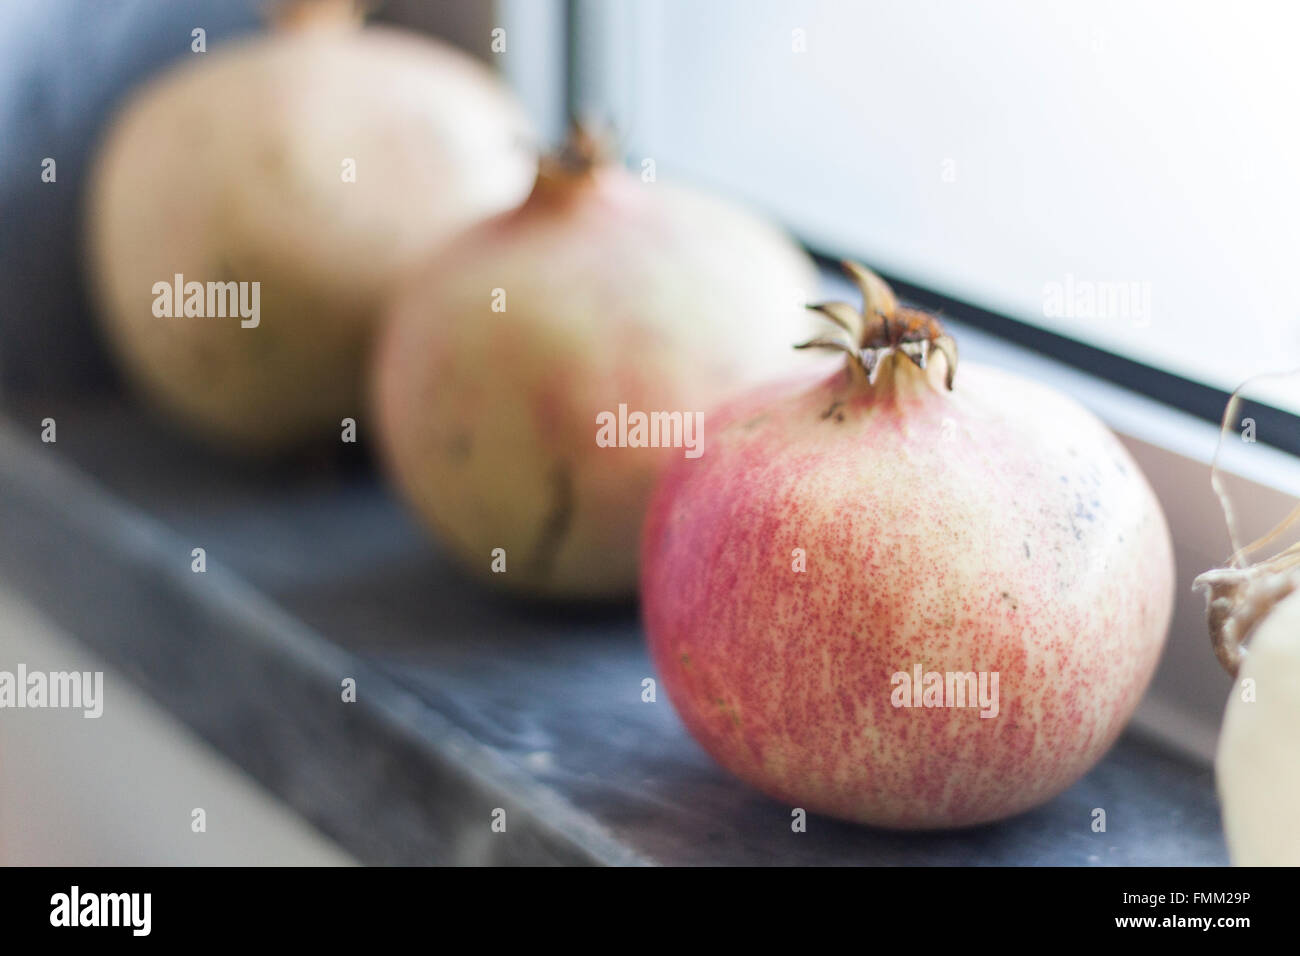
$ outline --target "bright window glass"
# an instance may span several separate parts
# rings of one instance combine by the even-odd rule
[[[652,157],[662,175],[694,180],[752,201],[780,218],[813,247],[836,254],[852,254],[904,279],[1227,390],[1256,372],[1300,366],[1300,4],[1292,2],[1160,2],[1156,0],[909,0],[905,2],[754,0],[640,0],[631,4],[581,4],[583,99],[623,127],[632,159]],[[1300,412],[1295,378],[1253,393]]]

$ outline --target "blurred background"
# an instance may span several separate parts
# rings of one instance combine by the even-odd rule
[[[1300,366],[1300,294],[1292,264],[1300,242],[1300,184],[1287,168],[1300,140],[1293,118],[1300,103],[1300,70],[1290,52],[1300,19],[1294,3],[1249,0],[1228,16],[1213,2],[1078,0],[895,3],[564,0],[388,0],[374,16],[438,33],[501,69],[549,140],[558,141],[568,112],[605,117],[619,131],[629,161],[655,160],[659,172],[744,198],[775,215],[819,253],[856,255],[897,278],[1187,379],[1229,390],[1251,374]],[[77,217],[87,156],[126,90],[160,66],[190,53],[181,39],[201,20],[213,45],[261,26],[261,2],[53,1],[6,4],[0,15],[0,87],[3,334],[0,338],[4,387],[95,387],[106,380],[75,262]],[[30,170],[46,155],[58,157],[64,189],[30,189]],[[1275,386],[1267,394],[1290,412],[1300,410],[1294,396]],[[504,52],[491,50],[493,28],[507,31]]]
[[[1300,367],[1300,181],[1290,169],[1300,148],[1299,6],[1284,0],[1250,0],[1230,7],[1204,0],[1021,0],[866,2],[835,0],[387,0],[372,17],[438,35],[489,63],[513,87],[547,142],[561,143],[569,115],[596,116],[612,125],[629,166],[710,188],[766,211],[825,261],[850,255],[878,267],[909,297],[941,310],[967,332],[973,354],[1052,379],[1098,411],[1125,437],[1170,512],[1183,578],[1222,559],[1227,547],[1206,472],[1226,394],[1250,376]],[[189,52],[190,31],[202,25],[210,48],[262,27],[263,4],[254,0],[18,0],[0,5],[0,408],[29,409],[46,398],[91,402],[120,388],[89,314],[79,238],[88,160],[115,110],[135,84]],[[257,860],[335,862],[348,857],[143,697],[137,709],[92,735],[0,720],[0,858],[7,862]],[[1225,683],[1203,642],[1200,599],[1180,593],[1175,641],[1144,715],[1148,726],[1203,762],[1211,751]],[[158,791],[219,788],[233,816],[258,822],[220,852],[148,843],[150,810],[133,786],[95,791],[90,805],[76,805],[79,776],[107,747]],[[1240,462],[1238,489],[1259,507],[1258,526],[1281,514],[1300,487],[1300,384],[1293,376],[1252,388],[1261,446]],[[69,637],[35,615],[20,589],[0,589],[0,663],[65,655]],[[58,188],[39,182],[43,157],[58,157]],[[115,821],[67,833],[69,819]]]

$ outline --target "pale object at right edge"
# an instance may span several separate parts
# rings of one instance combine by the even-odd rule
[[[1216,772],[1229,851],[1234,865],[1300,866],[1300,590],[1281,601],[1253,632],[1225,716],[1216,759]],[[1243,699],[1246,680],[1253,681],[1254,701]]]

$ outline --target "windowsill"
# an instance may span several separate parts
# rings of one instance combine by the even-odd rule
[[[339,469],[293,481],[247,473],[183,446],[128,404],[111,401],[44,409],[60,421],[58,446],[40,445],[30,428],[0,422],[0,578],[363,863],[503,863],[1169,865],[1221,864],[1227,861],[1210,769],[1141,731],[1127,733],[1085,778],[1043,807],[998,824],[955,832],[892,833],[815,817],[807,832],[791,839],[788,810],[727,775],[691,740],[667,701],[642,702],[641,680],[653,672],[634,613],[536,611],[501,601],[455,571],[369,471]],[[1087,823],[1099,805],[1109,810],[1109,831],[1095,834]],[[190,548],[207,547],[207,573],[190,572]],[[356,678],[356,703],[340,702],[340,681]],[[508,833],[491,833],[494,808],[507,810]]]

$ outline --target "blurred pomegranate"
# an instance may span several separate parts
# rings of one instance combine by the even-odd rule
[[[398,273],[456,231],[522,200],[535,173],[528,125],[509,95],[485,67],[440,42],[388,28],[358,28],[347,2],[290,3],[287,22],[276,31],[199,55],[158,77],[135,94],[115,121],[96,163],[90,193],[88,236],[92,276],[108,341],[130,379],[158,405],[199,433],[230,447],[266,453],[338,435],[342,417],[359,417],[360,384],[373,330]],[[188,315],[191,288],[200,293]]]
[[[817,280],[810,260],[772,227],[725,203],[672,185],[643,181],[603,158],[596,139],[580,130],[564,154],[545,162],[529,199],[520,207],[469,231],[418,276],[398,299],[375,367],[377,417],[389,469],[408,500],[465,566],[518,593],[556,598],[620,598],[636,590],[638,534],[652,483],[668,461],[695,453],[687,443],[710,440],[700,421],[703,411],[738,388],[788,364],[789,343],[803,322],[800,305]],[[671,434],[624,425],[655,412]]]

